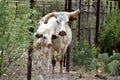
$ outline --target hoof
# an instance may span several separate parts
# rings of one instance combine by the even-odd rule
[[[58,73],[63,74],[63,72],[61,71]]]

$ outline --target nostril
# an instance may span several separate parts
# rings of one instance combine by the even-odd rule
[[[48,48],[50,48],[52,45],[53,44],[48,44]]]
[[[66,32],[64,31],[60,31],[59,34],[61,36],[65,36],[66,34]]]

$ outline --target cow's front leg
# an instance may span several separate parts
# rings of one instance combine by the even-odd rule
[[[42,70],[42,60],[39,60],[37,66],[38,70],[38,74],[41,74]]]
[[[62,68],[64,56],[62,56],[59,62],[60,64],[60,73],[64,73],[62,71]]]
[[[53,55],[52,60],[52,73],[54,73],[54,68],[56,64],[56,61]]]
[[[47,66],[46,64],[47,68],[47,72],[49,73],[50,72],[51,62],[51,56],[49,52],[48,55],[46,53],[47,57],[46,55],[46,60]]]
[[[60,60],[59,64],[60,62],[60,73],[62,73],[62,60]]]

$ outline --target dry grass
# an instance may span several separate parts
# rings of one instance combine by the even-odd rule
[[[59,73],[58,69],[59,71],[58,65],[59,67],[58,63],[55,70],[57,72],[54,74],[49,73],[51,74],[46,73],[48,74],[39,75],[37,70],[33,70],[32,73],[32,80],[120,80],[120,76],[115,76],[115,77],[107,75],[109,74],[101,73],[96,73],[96,71],[94,70],[90,71],[86,71],[84,68],[84,67],[75,66],[71,66],[70,69],[71,71],[68,73],[65,72],[65,68],[64,71],[64,73],[63,74],[59,74]],[[13,64],[11,64],[13,65],[9,67],[5,74],[3,74],[0,78],[0,80],[27,80],[27,58],[23,57],[25,58],[22,57],[18,60]]]

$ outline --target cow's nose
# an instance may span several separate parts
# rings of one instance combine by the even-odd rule
[[[65,36],[66,34],[66,32],[64,31],[60,31],[59,34],[61,36]]]
[[[49,49],[52,45],[50,42],[48,45],[48,47]]]

